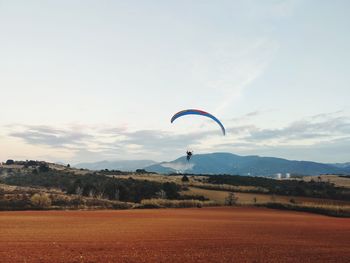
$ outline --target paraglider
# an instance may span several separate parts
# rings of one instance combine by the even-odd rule
[[[225,128],[221,122],[213,115],[207,112],[201,110],[195,109],[186,109],[188,110],[183,110],[179,112],[176,113],[171,119],[171,123],[172,123],[178,118],[187,115],[198,115],[207,117],[213,120],[219,125],[224,136],[226,135],[226,131]],[[189,162],[193,154],[193,151],[187,150],[186,153],[187,154],[186,158],[188,162]]]
[[[189,162],[193,154],[193,152],[188,150],[186,152],[187,156],[186,157],[188,162]]]
[[[193,109],[186,109],[188,110],[184,110],[177,113],[171,118],[171,123],[172,123],[178,118],[187,115],[199,115],[204,116],[210,118],[216,122],[220,127],[224,136],[226,133],[225,129],[223,125],[216,117],[209,113],[201,110]]]

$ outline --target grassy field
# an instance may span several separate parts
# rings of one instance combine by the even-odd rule
[[[305,181],[309,181],[313,180],[317,181],[319,180],[325,182],[330,182],[339,187],[343,187],[350,188],[350,177],[343,177],[335,175],[322,175],[318,177],[312,176],[307,176],[303,177],[304,182]]]
[[[210,184],[205,182],[208,177],[206,176],[188,176],[189,181],[185,183],[182,182],[182,175],[171,175],[171,176],[156,174],[135,174],[133,175],[119,175],[118,178],[122,178],[126,179],[128,178],[132,178],[136,180],[147,180],[159,182],[172,182],[178,184],[187,186],[212,188],[221,188],[222,190],[247,192],[252,191],[259,191],[263,192],[267,190],[261,187],[247,186],[236,186],[224,184],[222,185],[218,185]]]
[[[247,186],[238,186],[223,184],[211,184],[206,182],[207,176],[188,176],[190,182],[184,183],[182,181],[182,175],[176,176],[167,176],[155,174],[144,174],[140,175],[126,175],[121,178],[127,178],[131,177],[137,180],[150,180],[160,182],[173,182],[185,186],[188,190],[182,192],[183,195],[202,196],[219,205],[225,205],[226,199],[230,192],[234,192],[237,199],[236,205],[248,205],[266,206],[283,209],[307,211],[329,215],[344,216],[346,217],[350,215],[350,200],[346,201],[321,198],[267,194],[267,189],[261,187]],[[336,182],[336,185],[346,187],[348,182],[350,179],[336,176],[321,176],[321,181],[327,181]],[[319,179],[316,177],[304,177],[305,181],[315,180]]]
[[[314,198],[302,197],[290,196],[274,195],[264,194],[248,193],[244,193],[236,192],[235,195],[238,199],[238,204],[242,204],[244,205],[258,203],[258,204],[271,202],[290,203],[291,198],[297,203],[311,203],[329,205],[350,205],[350,201],[344,201],[325,199]],[[184,191],[183,194],[194,195],[202,195],[220,204],[225,204],[225,199],[228,195],[230,191],[225,191],[211,190],[193,187],[189,187],[189,191]],[[256,203],[254,199],[254,198],[256,198]]]
[[[347,187],[350,179],[343,177],[327,175],[316,177],[309,177],[294,179],[288,182],[277,180],[255,177],[224,176],[187,175],[188,181],[183,182],[183,175],[166,175],[147,173],[124,173],[119,171],[107,170],[96,172],[71,168],[63,165],[38,162],[36,168],[28,164],[3,166],[0,175],[2,182],[18,186],[0,185],[0,210],[56,209],[104,209],[178,207],[199,207],[217,205],[224,205],[230,192],[235,192],[235,204],[242,205],[264,205],[284,209],[293,209],[314,212],[318,212],[329,215],[344,216],[350,215],[350,202],[347,188],[337,188],[332,185]],[[33,202],[32,198],[34,194],[44,195],[36,198],[37,202]],[[41,200],[47,199],[46,205],[42,206]],[[44,170],[40,170],[42,165],[47,166]],[[313,183],[306,183],[312,179]],[[180,190],[182,196],[178,195]],[[135,180],[127,180],[131,178]]]
[[[250,193],[242,193],[238,192],[233,194],[237,198],[236,203],[238,205],[259,206],[263,206],[272,208],[288,210],[305,211],[333,216],[350,217],[350,201],[344,201],[325,199],[290,196],[274,195]],[[184,191],[183,194],[190,195],[201,195],[221,205],[225,205],[228,196],[230,192],[224,191],[211,190],[193,187],[190,187],[188,191]]]

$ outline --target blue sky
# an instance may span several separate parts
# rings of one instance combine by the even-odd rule
[[[244,155],[251,154],[328,162],[349,162],[350,136],[350,66],[349,1],[91,1],[0,1],[0,90],[2,99],[0,105],[0,159],[41,159],[66,162],[95,161],[107,159],[141,159],[170,160],[182,155],[188,147],[198,153],[225,151]],[[197,108],[209,111],[218,117],[226,126],[227,136],[221,136],[219,128],[210,120],[193,117],[180,119],[170,125],[170,118],[175,112],[186,108]]]

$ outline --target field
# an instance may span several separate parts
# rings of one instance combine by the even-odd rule
[[[299,212],[274,210],[263,208],[222,208],[138,210],[108,211],[46,211],[0,212],[0,262],[347,262],[350,257],[350,218],[337,218]]]
[[[346,201],[326,199],[305,197],[290,196],[274,195],[254,193],[245,193],[235,192],[235,196],[238,198],[237,203],[243,205],[261,204],[271,202],[286,203],[290,203],[290,199],[294,199],[296,203],[312,203],[322,205],[334,205],[350,207],[350,201]],[[229,193],[228,191],[223,191],[203,189],[194,187],[189,187],[189,190],[182,193],[192,195],[202,195],[207,198],[214,201],[219,204],[224,204],[227,197]],[[256,202],[254,202],[254,198],[256,198]]]
[[[306,176],[302,178],[302,180],[307,181],[315,180],[319,180],[325,182],[330,182],[336,185],[336,186],[350,188],[350,178],[333,175],[322,175],[315,178],[315,176]]]

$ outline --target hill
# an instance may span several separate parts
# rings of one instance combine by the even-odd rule
[[[315,179],[302,177],[290,179],[276,180],[271,178],[251,176],[217,175],[210,175],[188,176],[186,181],[183,175],[169,176],[139,172],[124,172],[113,170],[105,170],[95,171],[73,168],[68,165],[62,165],[40,161],[12,161],[0,164],[0,210],[66,209],[107,209],[177,207],[197,207],[217,205],[216,196],[220,196],[223,205],[228,200],[236,200],[226,204],[233,205],[237,200],[239,204],[246,204],[267,206],[272,205],[276,208],[309,211],[336,216],[349,216],[349,199],[348,176],[332,176],[332,178],[321,176]],[[333,177],[337,177],[337,183],[333,184]],[[185,165],[191,168],[192,162]],[[308,197],[309,203],[304,202]],[[178,169],[182,165],[176,165]],[[221,164],[218,160],[217,165]]]
[[[335,167],[336,167],[346,170],[349,174],[350,172],[350,162],[346,162],[348,163],[339,163],[329,164]]]
[[[187,162],[186,158],[182,157],[170,162],[164,162],[146,167],[145,168],[148,172],[167,173],[177,173],[208,174],[232,174],[259,176],[276,176],[277,174],[306,175],[335,174],[345,174],[350,173],[350,171],[345,168],[328,164],[306,161],[298,161],[272,157],[248,156],[241,156],[229,153],[213,153],[209,154],[198,154],[193,156],[190,162]]]

